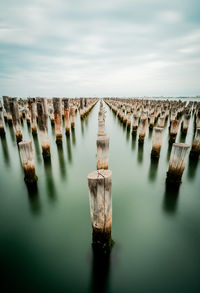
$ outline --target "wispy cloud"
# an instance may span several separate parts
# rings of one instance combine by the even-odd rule
[[[56,95],[61,96],[70,96],[97,95],[101,96],[114,95],[126,96],[147,95],[195,95],[200,93],[200,19],[197,14],[200,4],[195,0],[160,1],[156,0],[112,0],[108,1],[84,0],[66,0],[35,0],[31,1],[19,0],[7,0],[0,4],[1,13],[0,20],[0,94],[16,95],[21,96],[37,95],[50,96]]]

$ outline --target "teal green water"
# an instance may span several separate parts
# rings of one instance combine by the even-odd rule
[[[159,164],[151,163],[150,159],[152,132],[147,132],[143,148],[138,147],[137,137],[133,137],[122,125],[111,110],[106,105],[106,132],[110,136],[109,167],[113,173],[113,223],[112,236],[115,243],[109,259],[99,259],[93,256],[91,245],[91,227],[89,209],[89,199],[87,183],[87,174],[96,169],[96,146],[98,103],[83,122],[76,115],[76,128],[69,138],[65,136],[63,127],[63,146],[58,148],[55,142],[55,132],[49,123],[49,129],[52,156],[50,164],[44,164],[40,148],[39,137],[33,140],[35,155],[36,169],[39,180],[37,190],[27,190],[23,177],[23,173],[13,130],[6,124],[6,139],[1,138],[0,149],[0,231],[1,273],[8,292],[164,292],[199,292],[200,246],[200,164],[189,161],[184,172],[182,185],[178,191],[174,190],[168,191],[165,187],[165,180],[168,166],[170,151],[168,147],[168,124],[165,128]],[[193,119],[191,119],[189,131],[186,138],[178,136],[177,141],[185,141],[191,144],[193,136]],[[23,127],[24,139],[32,138],[30,129],[24,120]]]

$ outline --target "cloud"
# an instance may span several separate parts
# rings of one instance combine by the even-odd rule
[[[200,7],[196,0],[169,1],[147,0],[137,0],[131,1],[127,0],[93,1],[89,0],[81,1],[47,0],[20,1],[8,0],[0,4],[1,13],[0,20],[0,95],[7,94],[13,96],[54,96],[78,96],[97,95],[101,96],[114,95],[127,96],[142,95],[195,95],[200,93],[199,45],[200,41],[200,24],[195,11]]]
[[[160,13],[159,13],[158,17],[161,22],[165,22],[169,24],[173,24],[181,21],[182,19],[182,14],[181,16],[180,12],[176,11],[165,11]]]

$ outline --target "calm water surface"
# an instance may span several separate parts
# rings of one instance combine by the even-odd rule
[[[160,159],[158,164],[152,163],[150,157],[152,138],[152,132],[147,132],[143,148],[138,146],[138,138],[131,135],[106,105],[106,131],[110,138],[109,166],[113,173],[113,223],[112,236],[115,241],[115,245],[109,258],[104,260],[94,257],[91,248],[91,227],[89,209],[89,199],[87,183],[87,174],[96,169],[96,146],[98,103],[92,110],[87,118],[81,122],[78,114],[76,118],[76,128],[70,137],[66,137],[63,130],[63,147],[57,147],[55,140],[55,130],[49,123],[49,132],[51,144],[51,163],[44,163],[40,148],[39,137],[32,138],[31,131],[24,119],[23,128],[24,139],[32,139],[34,148],[37,174],[39,178],[37,190],[28,190],[23,179],[23,174],[13,129],[6,124],[6,139],[0,139],[0,227],[1,275],[9,292],[160,292],[199,292],[200,288],[199,274],[200,265],[200,164],[189,161],[184,172],[182,185],[179,190],[166,190],[165,181],[170,153],[168,145],[168,122],[165,127]],[[185,142],[191,144],[193,137],[193,118],[190,122],[190,128],[186,137],[178,136],[177,141]]]

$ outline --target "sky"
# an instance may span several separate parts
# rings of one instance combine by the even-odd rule
[[[31,96],[58,97],[108,97],[167,96],[193,96],[200,95],[200,0],[73,0],[0,0],[0,95],[23,97]]]

